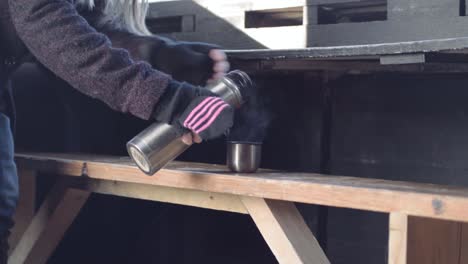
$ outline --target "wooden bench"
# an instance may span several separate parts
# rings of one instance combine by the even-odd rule
[[[17,160],[22,184],[33,181],[38,172],[69,176],[60,178],[37,212],[34,212],[33,196],[26,194],[35,190],[24,186],[18,210],[19,220],[14,234],[22,234],[10,257],[10,264],[29,263],[40,264],[46,262],[92,192],[240,213],[250,215],[272,251],[280,263],[330,263],[294,204],[295,202],[389,213],[389,263],[396,264],[407,263],[408,216],[414,216],[463,222],[468,222],[468,189],[442,186],[349,177],[330,176],[307,173],[292,173],[272,171],[264,171],[254,174],[229,174],[224,166],[192,163],[173,162],[152,177],[143,174],[128,158],[54,154],[17,154]]]

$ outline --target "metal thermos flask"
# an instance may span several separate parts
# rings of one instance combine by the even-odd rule
[[[190,147],[182,142],[181,135],[177,131],[174,126],[163,123],[154,123],[127,143],[127,150],[130,156],[141,170],[151,176]],[[244,72],[236,70],[228,73],[223,78],[216,82],[205,87],[207,89],[216,94],[225,101],[235,108],[239,108],[243,103],[243,91],[252,87],[252,82],[249,76]]]

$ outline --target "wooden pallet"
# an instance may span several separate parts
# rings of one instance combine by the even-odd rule
[[[228,49],[294,49],[307,47],[353,45],[401,42],[464,37],[468,35],[468,22],[466,7],[463,0],[287,0],[256,1],[250,0],[223,1],[213,0],[200,0],[190,1],[178,0],[180,1],[157,2],[151,4],[148,23],[155,33],[164,33],[173,38],[186,40],[212,42],[217,43]]]
[[[451,188],[442,186],[345,177],[334,177],[307,173],[291,173],[264,171],[254,174],[229,174],[224,166],[174,162],[152,177],[146,176],[126,158],[42,154],[28,155],[17,155],[17,160],[21,178],[32,179],[38,171],[68,176],[59,181],[39,210],[31,219],[33,206],[21,205],[22,211],[31,220],[25,231],[17,230],[18,233],[23,233],[10,258],[11,264],[28,263],[40,264],[45,263],[92,192],[213,209],[246,214],[250,215],[272,251],[280,263],[330,263],[296,208],[294,202],[349,208],[389,213],[389,263],[396,264],[407,263],[408,253],[408,226],[412,216],[461,222],[468,222],[468,190],[464,188]],[[440,224],[431,223],[428,227]],[[422,221],[420,227],[428,221]],[[22,203],[29,204],[24,199]]]

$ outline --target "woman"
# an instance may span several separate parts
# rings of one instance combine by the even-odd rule
[[[95,3],[90,0],[80,0],[76,3],[71,0],[0,0],[0,241],[0,263],[6,263],[6,243],[18,195],[17,177],[13,157],[13,145],[10,125],[14,110],[9,89],[9,75],[30,54],[46,68],[81,92],[104,102],[114,110],[131,114],[142,119],[171,123],[178,126],[187,144],[213,138],[222,134],[232,125],[233,109],[220,99],[200,88],[173,80],[169,75],[154,69],[150,65],[138,60],[145,57],[151,57],[152,64],[164,66],[172,72],[177,72],[180,64],[183,72],[187,65],[186,61],[192,61],[189,66],[199,65],[201,69],[210,64],[209,76],[215,80],[228,70],[225,55],[211,46],[186,43],[175,43],[155,37],[151,45],[138,45],[142,40],[137,36],[147,34],[142,22],[137,22],[145,10],[134,1]],[[132,39],[132,58],[126,50],[114,48],[108,38],[93,27],[78,12],[90,13],[90,22],[100,26],[102,31],[121,39]],[[202,105],[206,111],[196,112],[199,120],[215,120],[206,129],[196,134],[184,126],[185,120],[181,117],[190,116]],[[92,19],[94,4],[101,7],[97,12],[106,12],[106,20]],[[205,104],[209,100],[220,102],[216,104]]]

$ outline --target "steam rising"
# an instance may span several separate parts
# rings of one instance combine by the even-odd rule
[[[234,125],[231,129],[228,136],[228,141],[252,143],[262,143],[265,139],[268,127],[271,121],[271,115],[267,110],[264,100],[259,96],[257,87],[251,85],[250,89],[244,91],[243,95],[245,102],[243,106],[238,110],[236,111],[235,116]]]

